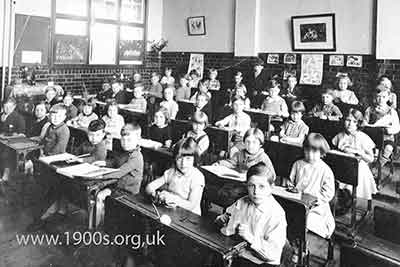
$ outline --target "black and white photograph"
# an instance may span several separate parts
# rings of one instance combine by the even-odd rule
[[[400,121],[398,113],[400,80],[400,0],[128,0],[0,0],[0,267],[400,267]]]

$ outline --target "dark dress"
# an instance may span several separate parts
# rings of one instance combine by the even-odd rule
[[[156,125],[152,125],[150,128],[149,133],[149,137],[151,140],[159,142],[163,144],[164,145],[167,140],[172,140],[172,131],[170,125],[165,126],[167,127],[161,128],[157,127]]]
[[[261,105],[261,100],[257,99],[254,95],[259,95],[262,91],[266,89],[269,78],[266,70],[264,68],[256,78],[253,71],[250,76],[248,78],[247,89],[247,93],[250,99],[252,105],[253,103],[255,108]]]

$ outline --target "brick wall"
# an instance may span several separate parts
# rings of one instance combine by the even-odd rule
[[[377,69],[376,62],[373,56],[363,55],[363,65],[361,68],[339,67],[329,66],[329,55],[324,55],[324,63],[323,84],[327,86],[333,86],[335,82],[337,72],[347,72],[352,78],[354,84],[353,89],[360,98],[365,98],[365,101],[369,101],[371,90],[377,77]],[[252,69],[252,65],[257,58],[255,57],[236,57],[231,53],[204,53],[205,69],[214,68],[219,69],[219,79],[223,88],[228,88],[232,86],[233,82],[233,74],[237,71],[242,71],[245,76],[251,75]],[[172,67],[176,76],[183,73],[186,73],[190,58],[190,52],[164,52],[161,58],[161,68]],[[290,65],[288,64],[283,64],[283,52],[279,56],[279,64],[266,64],[265,68],[270,76],[277,74],[282,75],[285,69],[290,70],[296,69],[298,78],[300,76],[301,60],[300,54],[297,55],[297,64]],[[260,53],[258,56],[266,62],[267,53]],[[309,86],[309,89],[314,90],[317,94],[320,88]],[[400,62],[399,60],[398,77],[400,82]]]
[[[115,72],[119,72],[129,77],[131,77],[133,73],[137,71],[142,74],[145,82],[149,84],[151,72],[159,72],[160,70],[161,59],[159,53],[148,52],[145,56],[144,64],[140,66],[108,66],[102,65],[98,66],[94,65],[88,65],[82,66],[76,65],[56,66],[52,68],[43,64],[37,72],[37,82],[47,82],[50,78],[54,78],[55,82],[63,87],[64,90],[71,91],[75,94],[81,93],[82,88],[82,83],[84,82],[90,93],[97,92],[101,87],[102,81],[106,78],[111,78]],[[15,79],[18,75],[18,67],[14,67],[12,70],[12,79]],[[6,81],[9,73],[6,70]],[[1,67],[0,69],[0,79],[1,77]]]

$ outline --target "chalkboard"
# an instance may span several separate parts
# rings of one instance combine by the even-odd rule
[[[14,63],[16,66],[25,65],[29,65],[31,64],[22,61],[22,55],[23,51],[28,51],[37,53],[40,52],[41,54],[41,61],[37,63],[45,64],[49,64],[48,59],[50,43],[49,34],[50,36],[50,18],[44,17],[23,15],[21,14],[15,14],[15,39],[14,46],[16,49],[14,56]]]
[[[88,52],[88,38],[84,36],[59,35],[56,35],[55,39],[55,43],[54,47],[55,51],[54,56],[55,54],[55,64],[86,64],[87,60]]]

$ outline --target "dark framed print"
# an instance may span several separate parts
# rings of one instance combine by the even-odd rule
[[[292,47],[293,51],[336,51],[335,21],[335,14],[331,13],[329,14],[308,15],[304,16],[295,16],[291,17],[292,35]]]
[[[187,20],[188,34],[191,35],[204,35],[206,34],[205,17],[206,16],[197,16],[195,17],[188,17]]]

